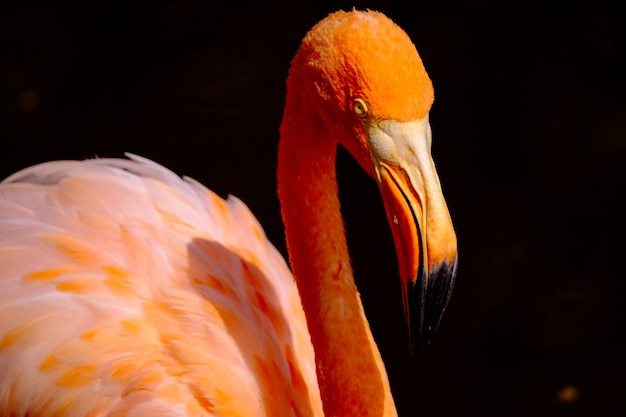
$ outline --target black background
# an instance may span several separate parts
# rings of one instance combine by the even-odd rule
[[[431,347],[413,357],[408,351],[393,244],[376,186],[343,151],[338,162],[341,196],[357,283],[387,367],[400,415],[565,416],[626,416],[626,358],[623,255],[626,165],[626,67],[625,16],[616,5],[600,2],[504,2],[480,0],[438,2],[360,1],[293,1],[212,3],[198,0],[132,2],[2,2],[0,16],[0,178],[31,164],[49,160],[121,155],[125,150],[156,160],[180,174],[192,176],[223,196],[234,194],[246,202],[264,226],[270,239],[285,253],[283,233],[275,187],[276,146],[285,93],[284,82],[290,62],[304,34],[315,23],[336,9],[379,9],[406,30],[415,43],[435,85],[436,100],[430,116],[434,135],[433,153],[459,238],[460,266],[455,294]]]

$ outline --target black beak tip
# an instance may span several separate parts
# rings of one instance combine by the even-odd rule
[[[456,277],[457,265],[457,257],[451,262],[445,262],[431,269],[430,273],[425,273],[425,269],[414,283],[409,284],[408,293],[410,329],[410,351],[414,354],[427,347],[440,322],[453,290]]]

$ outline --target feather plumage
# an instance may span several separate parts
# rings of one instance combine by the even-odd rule
[[[0,222],[0,257],[4,266],[0,273],[0,415],[223,415],[286,415],[308,409],[310,416],[321,412],[311,346],[295,283],[281,256],[266,238],[259,224],[244,204],[232,196],[224,200],[195,181],[181,178],[152,161],[131,154],[129,159],[103,159],[50,162],[25,169],[4,180],[0,186],[2,206]]]

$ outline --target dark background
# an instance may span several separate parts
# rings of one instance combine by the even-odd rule
[[[270,239],[285,253],[283,234],[275,188],[276,147],[285,91],[284,82],[290,62],[304,34],[313,24],[336,9],[373,8],[384,12],[406,30],[418,48],[435,86],[436,101],[431,113],[434,136],[433,152],[459,238],[460,266],[456,290],[440,328],[429,348],[413,357],[408,351],[393,244],[376,186],[343,151],[338,162],[341,196],[357,283],[388,370],[400,415],[565,416],[626,416],[625,276],[623,266],[626,159],[626,67],[625,16],[616,5],[600,2],[504,2],[481,0],[439,2],[359,1],[352,2],[236,1],[215,5],[205,0],[132,2],[2,2],[0,18],[0,178],[26,166],[51,159],[79,159],[96,156],[121,156],[125,150],[156,160],[180,174],[192,176],[225,197],[230,192],[245,201],[264,226]]]

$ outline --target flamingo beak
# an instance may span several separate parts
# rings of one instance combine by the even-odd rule
[[[431,130],[427,116],[418,121],[400,122],[391,120],[373,121],[364,124],[368,137],[374,174],[382,194],[389,223],[391,227],[397,252],[402,289],[402,297],[405,314],[409,329],[410,348],[412,352],[427,346],[440,321],[451,295],[457,271],[457,244],[456,237],[431,154]]]

